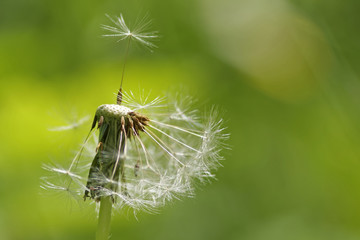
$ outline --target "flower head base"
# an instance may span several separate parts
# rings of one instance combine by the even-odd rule
[[[144,18],[135,25],[134,29],[130,30],[125,21],[121,13],[119,17],[113,18],[108,15],[106,15],[109,19],[115,26],[102,25],[102,28],[111,32],[111,34],[104,34],[103,37],[118,37],[120,41],[127,39],[131,40],[132,39],[137,42],[145,46],[150,49],[157,47],[151,41],[157,38],[158,36],[156,31],[148,32],[144,32],[150,25],[152,21],[147,21],[146,17]]]
[[[104,189],[108,190],[117,191],[118,187],[119,176],[121,175],[122,181],[125,181],[124,169],[127,147],[127,141],[133,136],[137,136],[148,124],[149,119],[148,118],[130,110],[129,108],[120,105],[112,104],[106,104],[98,107],[94,118],[93,127],[97,124],[100,131],[99,138],[99,142],[96,155],[91,166],[86,187],[84,198],[90,197],[98,201],[100,199]],[[122,190],[126,195],[126,185],[122,186]]]
[[[194,189],[193,180],[198,179],[202,181],[214,177],[213,171],[219,166],[219,161],[223,159],[220,154],[223,147],[223,143],[229,135],[223,133],[222,120],[218,118],[217,110],[212,109],[207,117],[201,118],[196,110],[190,108],[192,98],[182,98],[187,101],[182,101],[160,98],[145,101],[143,96],[137,98],[131,93],[124,93],[123,103],[128,106],[112,104],[107,104],[99,106],[94,117],[93,128],[97,125],[99,132],[99,141],[88,175],[81,170],[82,165],[89,165],[88,161],[80,161],[79,166],[74,165],[66,170],[58,168],[46,168],[51,172],[72,179],[70,183],[80,187],[79,196],[82,188],[85,199],[90,198],[98,201],[104,196],[112,196],[115,207],[122,208],[126,206],[138,210],[147,210],[151,212],[164,205],[167,201],[184,196],[193,196]],[[74,161],[78,161],[78,155]]]

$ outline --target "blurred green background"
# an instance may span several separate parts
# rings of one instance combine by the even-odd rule
[[[114,216],[112,226],[113,239],[228,239],[232,240],[345,239],[360,239],[360,148],[360,47],[359,16],[360,2],[356,0],[228,0],[224,1],[208,0],[89,1],[1,0],[0,5],[0,140],[0,239],[94,239],[96,227],[96,218],[92,207],[40,190],[40,179],[45,173],[41,168],[42,163],[57,162],[66,165],[87,133],[91,120],[76,129],[60,132],[49,132],[48,128],[73,122],[87,115],[91,116],[99,104],[112,103],[119,83],[125,46],[114,39],[101,38],[101,24],[110,24],[104,13],[115,15],[122,13],[130,23],[147,13],[153,21],[153,29],[160,32],[161,37],[156,44],[160,47],[152,53],[138,46],[132,48],[128,59],[124,86],[126,90],[151,89],[153,95],[161,94],[169,89],[189,89],[192,95],[209,105],[216,104],[227,111],[224,115],[231,137],[232,151],[225,152],[226,160],[217,174],[218,180],[199,189],[195,198],[172,202],[157,215],[139,214],[137,221],[132,213],[120,212]]]

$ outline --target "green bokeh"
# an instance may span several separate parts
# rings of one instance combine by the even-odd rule
[[[153,29],[159,30],[161,37],[153,54],[140,46],[133,46],[127,63],[125,88],[136,92],[139,88],[152,91],[152,96],[160,95],[169,90],[178,91],[185,89],[206,105],[216,104],[225,111],[223,116],[231,136],[229,144],[233,150],[225,152],[226,159],[216,175],[218,180],[199,189],[195,198],[172,202],[157,215],[139,213],[137,221],[131,212],[119,212],[114,217],[112,227],[113,239],[184,239],[277,240],[360,239],[360,149],[360,67],[359,1],[353,0],[340,1],[332,0],[275,0],[232,0],[220,1],[210,0],[90,1],[1,0],[0,5],[0,117],[0,239],[94,239],[96,227],[94,206],[76,202],[65,196],[48,193],[40,189],[40,177],[44,175],[41,165],[51,161],[66,164],[86,135],[90,122],[74,130],[61,132],[49,132],[48,128],[65,124],[87,115],[91,116],[98,105],[113,102],[120,77],[125,45],[112,39],[102,38],[101,24],[109,24],[105,12],[113,15],[121,13],[131,22],[147,13],[153,21]]]

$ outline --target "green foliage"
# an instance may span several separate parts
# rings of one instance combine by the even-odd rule
[[[121,12],[131,20],[148,12],[161,36],[154,54],[142,50],[140,46],[133,48],[127,65],[125,87],[136,91],[140,87],[151,91],[154,96],[173,88],[185,87],[196,97],[210,104],[216,104],[227,110],[225,117],[231,137],[230,144],[232,148],[217,175],[218,181],[197,192],[196,198],[184,200],[164,209],[160,215],[139,214],[137,221],[131,213],[118,214],[113,218],[112,233],[122,239],[238,239],[251,240],[274,239],[359,239],[360,202],[360,151],[359,68],[360,60],[358,23],[360,16],[355,10],[358,2],[354,0],[342,1],[276,1],[270,8],[265,1],[223,1],[220,6],[216,1],[116,1],[96,2],[82,1],[6,0],[0,2],[0,114],[1,118],[0,171],[0,239],[92,239],[96,230],[96,221],[92,206],[72,201],[65,196],[54,196],[40,190],[38,181],[43,174],[41,164],[50,161],[68,163],[89,129],[91,121],[71,130],[60,132],[48,132],[50,127],[66,125],[88,115],[93,115],[98,105],[114,102],[120,78],[124,45],[119,45],[112,39],[102,38],[103,30],[99,27],[107,21],[105,14],[117,15]],[[271,20],[277,24],[275,29],[265,23]]]

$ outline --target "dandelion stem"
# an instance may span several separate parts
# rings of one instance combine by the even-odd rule
[[[129,36],[128,41],[125,53],[123,68],[122,73],[120,87],[117,98],[117,103],[120,105],[122,101],[122,86],[125,72],[125,68],[128,54],[130,46],[131,40],[131,36],[130,38]]]
[[[126,62],[130,46],[131,41],[131,37],[129,37],[126,50],[124,60],[123,69],[121,81],[120,88],[122,88],[122,85],[124,77]]]
[[[111,221],[112,201],[111,196],[104,196],[101,198],[98,225],[96,236],[96,240],[108,240],[109,238]]]

